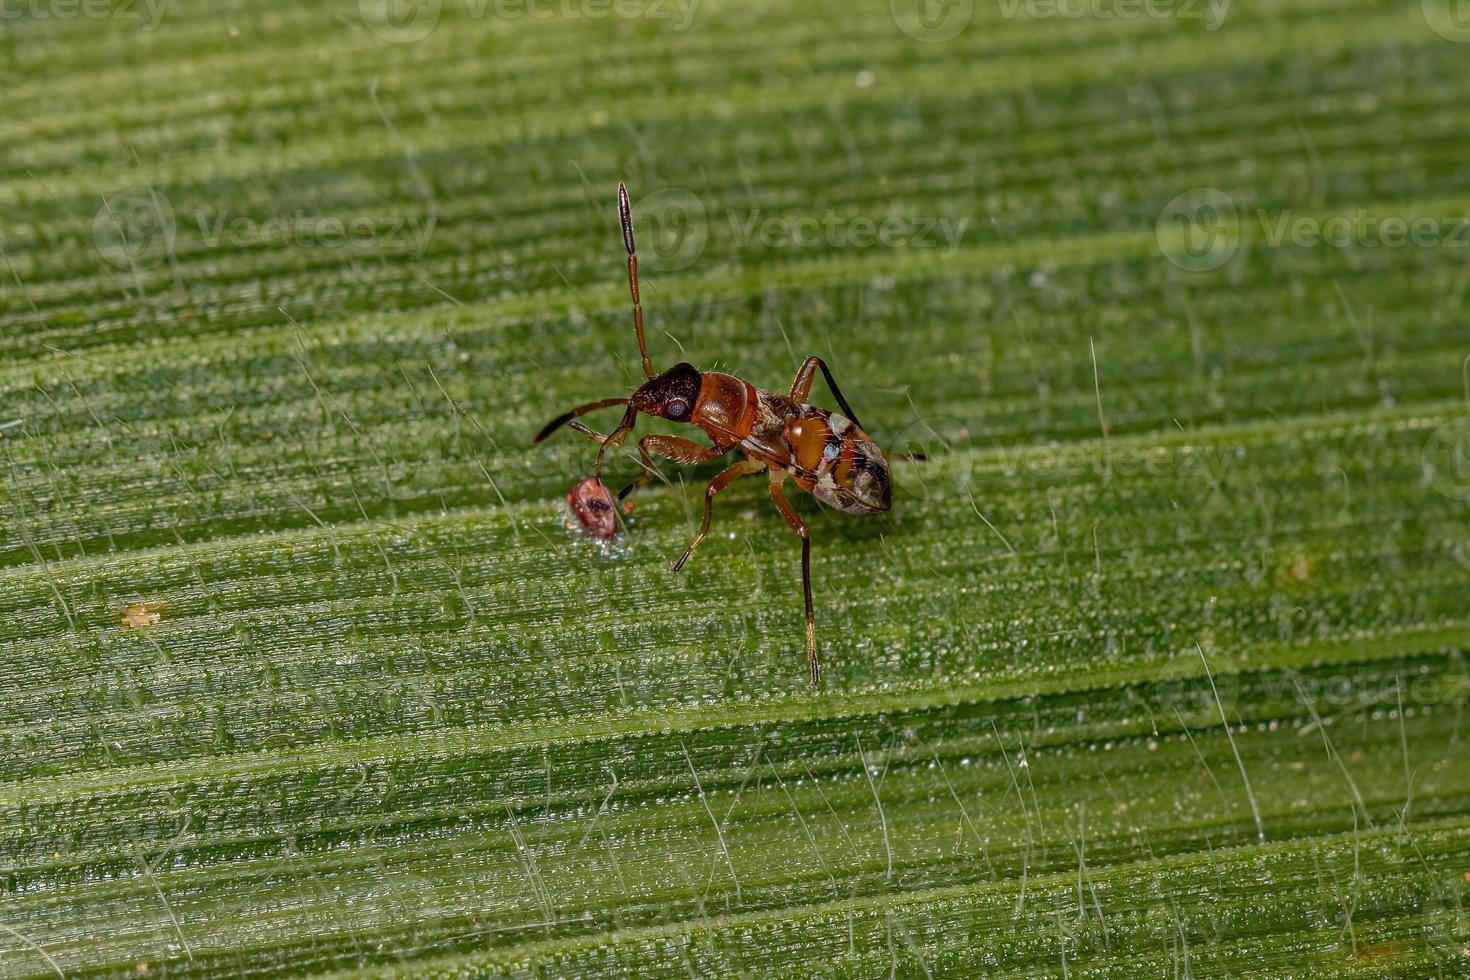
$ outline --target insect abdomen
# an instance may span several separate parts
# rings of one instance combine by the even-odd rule
[[[891,504],[891,491],[887,461],[881,450],[865,432],[844,416],[811,406],[802,406],[802,414],[786,426],[786,441],[791,450],[793,474],[801,485],[820,500],[843,511],[858,514],[887,511]]]

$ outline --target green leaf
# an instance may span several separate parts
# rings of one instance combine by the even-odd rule
[[[930,975],[1451,977],[1470,971],[1470,776],[1463,745],[1470,672],[1466,266],[1466,45],[1434,4],[969,5],[717,3],[525,6],[362,3],[40,7],[5,22],[0,218],[0,976]],[[611,548],[577,531],[563,496],[592,469],[597,447],[569,430],[531,446],[545,420],[588,399],[626,395],[640,379],[614,201],[620,179],[634,198],[651,354],[784,391],[803,356],[821,355],[893,465],[895,506],[882,516],[845,516],[787,488],[811,532],[822,689],[807,685],[798,543],[755,478],[717,497],[712,532],[682,573],[669,568],[699,526],[703,484],[729,462],[659,466]],[[608,462],[613,489],[641,472],[630,442]]]

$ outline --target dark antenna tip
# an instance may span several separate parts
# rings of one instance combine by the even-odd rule
[[[618,195],[619,201],[619,210],[623,237],[626,251],[631,255],[635,252],[631,208],[625,183],[620,182]]]

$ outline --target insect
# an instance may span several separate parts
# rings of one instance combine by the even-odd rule
[[[565,425],[600,443],[595,472],[600,480],[607,450],[623,443],[641,414],[700,427],[714,444],[711,448],[678,436],[648,433],[637,441],[644,472],[620,491],[619,500],[649,480],[653,472],[652,455],[687,464],[709,461],[738,448],[745,456],[716,475],[706,487],[703,516],[698,532],[672,568],[680,571],[709,532],[714,497],[740,477],[768,471],[768,490],[778,511],[801,541],[801,570],[805,606],[806,648],[812,686],[820,684],[820,667],[814,622],[809,529],[782,492],[788,478],[824,503],[850,514],[871,514],[891,509],[891,487],[888,460],[872,438],[863,430],[821,357],[805,358],[787,394],[766,391],[727,373],[701,372],[686,362],[657,374],[647,352],[631,209],[625,185],[619,184],[618,200],[634,322],[645,382],[628,398],[607,398],[578,406],[549,421],[532,440],[537,444]],[[577,421],[582,415],[614,406],[627,406],[621,420],[611,434],[602,434]],[[843,414],[806,403],[819,369]]]
[[[567,500],[574,516],[588,535],[599,541],[612,541],[617,535],[617,520],[613,500],[605,487],[597,477],[587,477],[573,486],[567,494]]]

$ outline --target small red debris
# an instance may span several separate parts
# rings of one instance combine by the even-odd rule
[[[617,516],[612,496],[604,485],[595,477],[588,477],[575,484],[567,494],[567,500],[574,515],[585,531],[593,538],[604,541],[612,540],[617,534]]]

